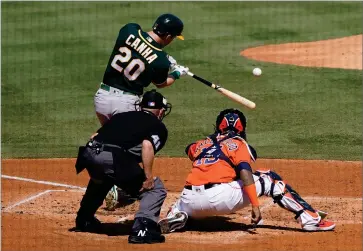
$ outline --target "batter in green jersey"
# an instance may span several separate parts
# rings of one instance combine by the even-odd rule
[[[144,32],[138,24],[130,23],[121,28],[112,51],[102,82],[94,98],[95,111],[102,126],[115,114],[125,112],[137,110],[143,90],[152,83],[159,88],[167,87],[173,84],[175,80],[187,74],[188,68],[177,64],[176,60],[161,50],[166,46],[172,42],[176,37],[184,41],[182,34],[183,28],[183,22],[177,17],[171,14],[163,14],[156,19],[151,31]],[[122,200],[121,191],[114,186],[106,196],[106,208],[113,211],[119,200]]]
[[[170,86],[177,79],[187,74],[188,68],[177,64],[173,58],[161,49],[168,45],[177,37],[182,40],[185,38],[181,35],[183,28],[183,23],[179,18],[171,14],[163,14],[157,18],[151,31],[147,32],[143,31],[139,25],[134,23],[130,23],[121,28],[107,65],[101,85],[94,98],[96,113],[102,125],[110,119],[114,114],[138,109],[135,105],[140,99],[144,89],[152,83],[159,88]]]

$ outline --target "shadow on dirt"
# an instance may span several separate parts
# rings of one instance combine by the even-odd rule
[[[100,229],[99,229],[96,231],[88,231],[86,232],[97,234],[112,236],[123,236],[128,235],[131,233],[131,229],[133,224],[133,220],[129,220],[121,223],[102,223]],[[68,230],[70,232],[80,232],[74,227]]]
[[[242,231],[246,232],[250,234],[259,234],[255,231],[258,229],[268,229],[284,231],[302,232],[303,230],[296,228],[287,227],[281,226],[263,225],[259,226],[248,225],[243,223],[234,222],[230,221],[230,218],[222,216],[217,216],[204,219],[194,220],[196,219],[189,219],[187,225],[181,230],[177,230],[176,232],[194,231],[199,232],[223,232]],[[93,233],[111,236],[122,236],[129,235],[133,224],[133,220],[128,220],[121,223],[102,223],[101,228],[99,231]],[[77,232],[76,228],[72,228],[68,230],[71,232]]]
[[[261,228],[266,229],[278,230],[287,231],[302,232],[302,230],[298,228],[294,228],[281,226],[263,225],[259,226],[252,226],[254,225],[230,221],[230,218],[223,216],[214,216],[216,217],[211,217],[204,219],[194,220],[196,219],[189,219],[187,225],[183,231],[187,231],[210,232],[221,232],[240,231],[244,231],[253,234],[255,233],[255,229]]]

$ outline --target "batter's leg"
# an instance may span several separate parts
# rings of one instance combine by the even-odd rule
[[[110,95],[109,92],[105,91],[106,90],[99,89],[96,93],[94,97],[94,105],[96,114],[99,120],[101,125],[103,125],[111,118],[112,112],[112,104],[113,96]]]
[[[101,125],[102,127],[109,119],[108,117],[102,114],[96,112],[96,114],[98,118]]]

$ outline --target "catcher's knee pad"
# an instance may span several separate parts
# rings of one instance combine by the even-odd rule
[[[257,169],[253,174],[259,177],[258,180],[261,184],[261,194],[258,195],[260,196],[264,195],[273,197],[272,194],[272,187],[276,180],[282,180],[282,178],[276,173],[267,169]]]

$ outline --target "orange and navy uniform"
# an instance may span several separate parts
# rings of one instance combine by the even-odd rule
[[[186,180],[186,185],[204,185],[210,183],[229,183],[236,179],[236,170],[245,169],[246,165],[249,169],[252,161],[255,161],[254,151],[243,138],[237,136],[231,137],[228,135],[223,135],[217,134],[216,138],[220,147],[214,147],[215,143],[210,136],[205,139],[200,140],[188,146],[186,150],[187,155],[193,162],[193,167]],[[229,159],[230,160],[224,160],[223,155]],[[203,154],[202,158],[200,158],[201,154]],[[203,151],[208,154],[202,153]],[[220,154],[222,150],[223,154]]]

